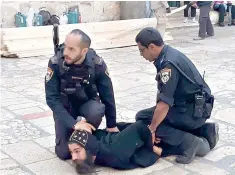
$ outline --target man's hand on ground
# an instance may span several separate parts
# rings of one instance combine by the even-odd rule
[[[106,128],[106,131],[111,132],[120,132],[118,128],[116,127],[112,128]]]
[[[75,130],[84,130],[90,133],[92,133],[92,129],[94,131],[97,129],[92,125],[83,120],[81,121],[76,123],[74,127]]]

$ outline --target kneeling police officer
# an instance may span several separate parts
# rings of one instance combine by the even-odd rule
[[[103,59],[97,55],[95,51],[90,48],[91,40],[84,32],[78,29],[74,29],[67,35],[64,43],[59,46],[54,56],[49,61],[47,72],[45,79],[45,84],[46,102],[53,112],[54,122],[55,120],[56,141],[55,152],[60,159],[64,160],[72,158],[68,148],[68,140],[73,131],[79,129],[85,130],[89,132],[98,128],[104,115],[106,116],[106,120],[107,126],[106,130],[110,132],[117,132],[119,131],[116,125],[116,111],[113,88],[106,65]]]
[[[204,80],[193,63],[184,54],[168,45],[165,45],[160,34],[156,29],[149,27],[142,29],[136,37],[136,41],[141,55],[147,60],[153,63],[157,70],[156,80],[158,83],[158,89],[157,102],[156,106],[138,112],[136,116],[136,120],[144,120],[148,122],[150,131],[151,131],[153,141],[155,138],[155,132],[157,137],[161,139],[161,142],[165,143],[178,148],[182,154],[176,158],[176,162],[185,164],[190,163],[194,158],[199,148],[199,144],[203,141],[206,148],[209,143],[210,149],[214,148],[218,141],[218,125],[215,123],[206,123],[206,119],[210,118],[213,107],[214,98],[209,87]]]

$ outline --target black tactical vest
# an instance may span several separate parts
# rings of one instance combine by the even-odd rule
[[[93,49],[89,49],[89,50],[86,56],[84,63],[80,65],[67,65],[64,60],[64,57],[60,54],[61,55],[57,62],[59,69],[60,84],[61,100],[64,106],[64,107],[69,108],[71,107],[71,102],[76,104],[76,106],[84,103],[91,99],[97,99],[98,93],[97,88],[95,82],[95,63],[93,60],[94,57],[97,57]],[[63,48],[59,51],[63,53]]]

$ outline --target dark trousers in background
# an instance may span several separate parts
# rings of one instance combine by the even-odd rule
[[[199,25],[199,37],[205,38],[207,33],[209,36],[213,36],[214,35],[214,31],[210,18],[209,14],[211,9],[210,6],[201,6],[200,8]]]
[[[224,22],[224,18],[226,11],[226,10],[223,4],[220,4],[218,8],[215,8],[215,6],[214,6],[214,10],[219,12],[219,23],[223,23]]]
[[[232,5],[231,13],[233,21],[234,19],[235,21],[235,5]]]
[[[68,128],[59,120],[54,116],[55,125],[56,141],[55,152],[58,157],[63,160],[71,159],[71,155],[68,148],[68,141],[74,129]],[[80,113],[73,116],[75,120],[77,116],[82,116],[91,124],[95,127],[98,128],[101,122],[105,112],[105,108],[104,104],[101,103],[94,100],[91,100],[79,107],[79,112]]]
[[[191,17],[196,17],[196,8],[191,6],[189,6],[189,8],[186,8],[184,10],[184,17],[188,17],[188,12],[190,7],[191,9]],[[184,1],[184,5],[188,5],[190,1]]]

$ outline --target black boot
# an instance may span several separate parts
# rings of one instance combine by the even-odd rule
[[[209,143],[210,147],[210,149],[213,149],[216,145],[219,139],[219,125],[216,123],[205,123],[201,128],[201,136],[205,138],[206,138]]]
[[[182,154],[177,157],[176,160],[177,163],[186,164],[190,164],[188,163],[192,162],[196,155],[197,156],[202,157],[206,155],[210,150],[209,144],[207,140],[205,138],[201,138],[191,135],[191,139],[188,139],[183,142],[179,146],[180,149],[183,150]]]
[[[202,137],[200,142],[198,146],[198,150],[197,151],[196,156],[203,157],[210,151],[210,147],[208,142],[207,139],[206,139]]]
[[[179,145],[179,149],[183,150],[182,151],[181,155],[177,156],[176,161],[178,163],[185,164],[189,164],[195,157],[199,147],[199,143],[201,142],[200,138],[192,135],[190,133],[190,139],[188,139],[184,141]]]

